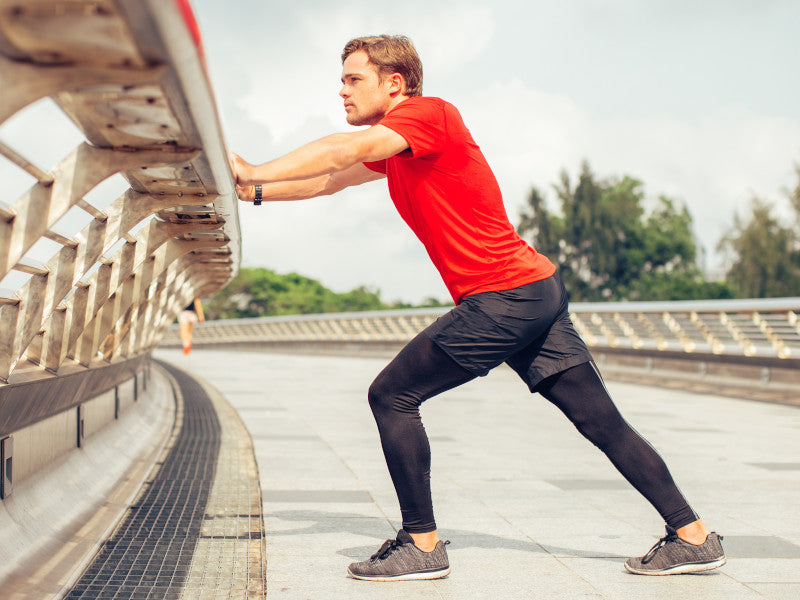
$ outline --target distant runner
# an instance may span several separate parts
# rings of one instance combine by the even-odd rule
[[[194,299],[191,303],[187,305],[179,315],[178,319],[180,336],[182,341],[184,355],[190,353],[192,347],[193,329],[197,321],[201,322],[205,321],[202,305],[199,299]]]
[[[512,367],[533,392],[537,392],[557,406],[587,439],[600,448],[628,481],[654,506],[666,522],[666,534],[644,557],[628,559],[625,569],[636,574],[657,575],[711,570],[726,563],[719,536],[707,528],[680,493],[660,455],[622,417],[610,397],[589,352],[570,321],[565,290],[553,263],[519,237],[508,219],[496,179],[456,108],[442,99],[422,96],[422,64],[411,42],[403,36],[376,36],[353,39],[343,48],[342,96],[348,124],[370,128],[327,136],[275,160],[255,166],[234,155],[230,157],[240,199],[248,202],[297,200],[335,193],[350,186],[385,178],[396,209],[424,245],[457,306],[415,337],[374,380],[368,393],[388,468],[399,500],[403,526],[394,540],[387,540],[370,559],[349,565],[349,574],[354,578],[379,581],[440,578],[451,572],[446,550],[437,533],[430,488],[430,446],[418,411],[422,401],[478,377],[504,362]]]

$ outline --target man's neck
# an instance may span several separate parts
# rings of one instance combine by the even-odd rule
[[[397,106],[411,97],[404,95],[399,95],[394,97],[391,102],[389,107],[385,114],[387,114],[393,110]]]

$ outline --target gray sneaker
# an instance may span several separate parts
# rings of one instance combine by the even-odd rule
[[[347,571],[353,578],[372,581],[421,580],[442,578],[449,574],[450,570],[449,563],[445,547],[450,541],[439,541],[433,551],[429,553],[424,552],[415,546],[411,537],[405,530],[400,529],[395,540],[387,540],[376,553],[371,556],[369,560],[350,564]]]
[[[701,572],[714,569],[727,563],[721,543],[722,537],[715,533],[710,533],[703,544],[695,545],[681,540],[674,529],[666,527],[667,535],[660,539],[648,552],[644,557],[628,559],[625,564],[625,568],[631,573],[643,575],[666,575]]]

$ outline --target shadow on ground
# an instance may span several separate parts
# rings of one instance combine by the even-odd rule
[[[298,535],[342,533],[374,538],[377,532],[384,531],[386,535],[394,535],[384,518],[363,516],[359,514],[308,510],[270,512],[264,515],[268,518],[276,518],[286,522],[303,522],[304,526],[267,532],[268,537],[276,537]],[[594,558],[616,562],[627,557],[615,554],[593,552],[586,550],[548,545],[546,548],[530,539],[518,539],[499,536],[471,530],[445,529],[439,531],[444,539],[449,539],[455,548],[499,549],[584,558]],[[367,546],[360,546],[342,549],[337,553],[349,558],[361,560],[373,553],[384,540],[377,537],[375,543]]]

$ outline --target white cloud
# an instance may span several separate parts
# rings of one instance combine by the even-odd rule
[[[239,106],[247,111],[251,119],[267,127],[278,144],[282,143],[310,119],[322,120],[326,126],[314,132],[319,136],[334,130],[347,130],[341,100],[338,96],[341,67],[340,54],[345,42],[355,36],[384,33],[409,35],[423,59],[427,79],[437,80],[437,72],[454,72],[476,58],[488,47],[495,29],[491,8],[479,5],[458,5],[450,3],[434,6],[422,1],[392,5],[375,11],[372,4],[355,2],[348,5],[327,5],[310,10],[298,11],[297,29],[271,45],[278,52],[268,56],[269,71],[267,75],[261,63],[253,62],[247,74],[249,91],[239,100]],[[304,51],[298,52],[298,39],[307,44]]]
[[[341,46],[352,36],[377,33],[409,34],[419,50],[425,67],[425,92],[456,103],[498,177],[512,223],[533,184],[548,193],[563,167],[574,175],[585,157],[600,177],[629,174],[642,180],[649,198],[663,194],[686,202],[693,214],[696,230],[709,253],[732,221],[735,209],[743,212],[752,193],[777,200],[781,187],[794,183],[793,163],[800,158],[800,116],[794,103],[796,79],[789,76],[797,40],[788,26],[796,9],[785,3],[770,3],[769,9],[747,10],[743,3],[725,3],[697,14],[667,3],[644,7],[630,0],[585,0],[575,3],[511,0],[485,4],[412,0],[379,7],[364,0],[349,0],[333,5],[312,0],[274,7],[242,0],[240,13],[251,16],[244,23],[212,0],[197,0],[219,18],[206,20],[208,55],[217,62],[219,107],[230,123],[228,144],[251,160],[266,160],[327,133],[348,130],[338,95]],[[342,291],[364,283],[377,285],[388,298],[418,299],[429,294],[447,297],[422,248],[395,213],[383,182],[331,198],[243,212],[244,264],[268,265],[279,270],[298,270]]]
[[[695,231],[708,253],[713,253],[719,238],[730,228],[735,210],[745,212],[752,194],[777,199],[780,187],[792,184],[792,164],[800,153],[800,119],[764,115],[740,106],[725,106],[693,119],[669,115],[606,119],[592,118],[589,109],[578,105],[568,97],[544,93],[514,80],[505,83],[496,83],[470,96],[461,109],[468,124],[498,177],[511,218],[514,222],[532,184],[548,194],[562,168],[574,175],[585,158],[599,177],[630,175],[643,181],[648,198],[666,195],[686,203],[694,219]]]
[[[568,97],[545,93],[527,86],[515,79],[505,83],[496,82],[466,97],[459,108],[468,127],[487,158],[498,179],[508,208],[523,203],[531,184],[543,188],[554,182],[560,170],[578,164],[582,156],[581,149],[590,126],[587,114]],[[517,212],[511,211],[510,217],[514,220]]]
[[[735,211],[744,213],[753,194],[765,197],[777,198],[780,186],[791,183],[792,163],[800,153],[800,120],[764,115],[740,106],[725,106],[693,119],[679,119],[662,116],[603,123],[593,133],[592,154],[597,157],[596,168],[606,170],[625,168],[627,173],[643,180],[649,195],[656,196],[662,194],[684,201],[692,214],[697,235],[707,251],[712,255],[720,238],[730,229]],[[599,146],[612,137],[615,143],[607,145],[605,153]]]

